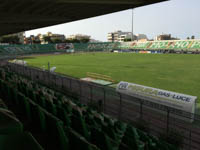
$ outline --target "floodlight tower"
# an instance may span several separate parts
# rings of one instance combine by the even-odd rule
[[[133,28],[134,16],[134,7],[132,10],[132,32],[131,41],[133,41],[133,36],[134,38],[133,32]]]

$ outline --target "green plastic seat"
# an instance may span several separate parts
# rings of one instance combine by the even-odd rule
[[[72,114],[77,117],[83,116],[82,115],[81,113],[78,109],[80,108],[73,108],[72,110]]]
[[[69,115],[68,116],[66,111],[64,111],[66,110],[61,107],[57,107],[59,106],[55,107],[57,108],[57,117],[63,121],[65,126],[70,127],[71,121]]]
[[[62,105],[62,104],[61,100],[58,100],[58,98],[53,98],[53,103],[57,106],[61,107]]]
[[[36,95],[32,89],[28,89],[28,96],[31,100],[36,101]]]
[[[111,150],[113,149],[112,146],[111,142],[107,135],[102,132],[99,130],[95,128],[92,128],[91,131],[91,143],[92,143],[98,147],[103,150]]]
[[[89,133],[86,125],[84,120],[82,116],[79,115],[79,116],[72,115],[71,118],[71,126],[74,130],[80,134],[88,140],[89,140]]]
[[[45,132],[46,130],[46,120],[44,112],[44,110],[32,101],[29,101],[30,105],[31,113],[31,121],[33,125],[32,127],[35,128],[32,130],[35,130],[39,132]]]
[[[22,123],[18,120],[12,112],[6,109],[2,109],[1,107],[0,112],[0,134],[10,134],[19,133],[23,132],[23,127]]]
[[[147,143],[149,149],[155,149],[156,147],[156,143],[154,143],[152,139],[145,133],[142,131],[138,129],[137,128],[138,135],[139,133],[140,140],[146,143]]]
[[[2,95],[2,99],[7,99],[8,97],[8,86],[9,85],[5,84],[6,83],[2,81],[1,91]]]
[[[124,133],[126,129],[127,125],[124,123],[120,121],[116,121],[114,125],[115,131],[118,132]]]
[[[144,150],[145,144],[138,139],[140,138],[137,132],[136,128],[135,128],[130,125],[129,124],[124,135],[122,139],[122,143],[123,143],[130,147],[131,149]]]
[[[36,96],[36,100],[37,104],[38,104],[43,108],[45,109],[46,107],[46,101],[44,96],[40,96],[39,94],[37,95]]]
[[[132,150],[130,147],[125,144],[121,142],[119,146],[118,150]]]
[[[103,125],[102,123],[102,131],[108,135],[111,139],[116,140],[117,140],[117,136],[114,130],[114,128],[107,126],[109,125]]]
[[[24,97],[22,100],[22,104],[23,110],[27,118],[31,118],[31,113],[30,104],[28,98]]]
[[[7,99],[5,100],[12,101],[12,91],[11,93],[12,89],[10,86],[5,86],[7,87],[6,91],[7,95]]]
[[[103,120],[100,118],[94,115],[94,117],[93,117],[96,123],[100,125],[102,125]]]
[[[72,107],[70,106],[71,105],[66,103],[61,106],[66,110],[66,112],[69,114],[73,113],[72,112]]]
[[[114,121],[110,118],[108,116],[104,116],[104,122],[108,124],[109,125],[114,127]]]
[[[22,104],[22,102],[25,96],[21,93],[18,92],[17,95],[17,101],[16,102],[17,106],[18,106],[22,109],[24,108],[21,106]]]
[[[56,116],[57,112],[56,110],[56,106],[51,102],[47,100],[46,101],[46,110],[50,113],[51,113]]]
[[[3,100],[0,99],[0,108],[9,109],[7,107],[3,101]]]
[[[93,118],[93,116],[89,114],[84,116],[85,117],[85,121],[88,127],[102,128],[101,127],[101,126],[97,124]]]
[[[12,89],[11,92],[12,99],[12,103],[17,104],[17,90],[16,89]]]
[[[54,142],[54,145],[56,145],[56,149],[63,150],[69,150],[69,142],[67,136],[66,137],[64,129],[63,124],[64,123],[57,118],[51,114],[49,113],[45,113],[46,118],[47,122],[47,134],[49,135],[49,139],[50,141],[48,142]]]
[[[33,137],[30,133],[18,133],[20,134],[8,135],[0,135],[0,149],[3,150],[43,150],[43,149],[39,144]]]
[[[70,137],[69,141],[70,145],[70,149],[79,150],[99,150],[96,146],[90,143],[82,136],[73,130],[71,129],[69,129],[69,134],[68,136]]]

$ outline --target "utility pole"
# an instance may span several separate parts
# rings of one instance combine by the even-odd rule
[[[131,41],[133,41],[133,36],[134,38],[133,32],[133,28],[134,16],[134,7],[132,10],[132,32]]]

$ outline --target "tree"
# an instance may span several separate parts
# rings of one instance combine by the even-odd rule
[[[65,38],[64,43],[72,43],[71,40],[66,39]]]
[[[55,39],[51,39],[52,43],[63,43],[63,40],[62,40],[58,38],[53,38]]]
[[[68,43],[86,43],[90,42],[90,39],[88,38],[83,38],[79,39],[67,39],[63,42]]]
[[[126,38],[125,40],[124,38],[124,42],[132,41],[131,38]]]
[[[76,39],[72,39],[71,42],[72,43],[80,43],[80,40]]]
[[[48,36],[44,36],[44,41],[48,43],[53,43],[51,39],[52,38]]]
[[[87,43],[91,40],[88,38],[82,38],[81,40],[80,38],[80,43]]]
[[[32,40],[33,44],[41,44],[41,41],[39,40],[33,40],[33,42]]]
[[[195,36],[193,35],[192,34],[191,39],[195,39]]]
[[[191,37],[187,37],[187,40],[191,39],[189,38]]]
[[[19,37],[14,35],[15,36],[11,35],[8,35],[0,37],[0,43],[4,43],[15,44],[20,44],[20,40]]]

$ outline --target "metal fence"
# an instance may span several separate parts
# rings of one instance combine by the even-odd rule
[[[148,123],[150,129],[150,133],[157,136],[163,133],[166,133],[172,130],[176,130],[180,132],[184,139],[183,148],[185,150],[200,150],[200,116],[192,114],[178,110],[175,111],[169,107],[165,106],[160,107],[155,103],[150,102],[143,99],[136,96],[134,97],[123,94],[116,92],[114,88],[103,86],[87,82],[68,76],[56,73],[51,73],[47,71],[43,70],[37,68],[24,66],[11,63],[8,63],[9,69],[14,72],[27,77],[36,82],[38,82],[54,89],[61,92],[74,97],[79,100],[83,104],[87,104],[90,102],[102,102],[102,109],[103,113],[123,121],[130,122],[134,124],[138,118],[142,118],[144,120]],[[192,123],[177,118],[194,119],[194,123]]]

